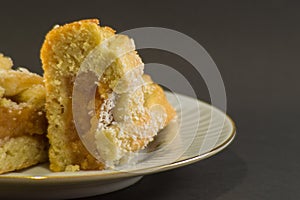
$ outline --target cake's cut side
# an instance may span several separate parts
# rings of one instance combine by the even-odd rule
[[[47,118],[49,122],[48,133],[50,144],[50,169],[54,171],[80,170],[104,169],[119,163],[124,155],[124,151],[137,151],[146,147],[160,129],[166,126],[175,115],[175,111],[168,103],[161,89],[158,85],[152,88],[150,93],[150,86],[143,86],[146,81],[142,78],[144,65],[134,48],[134,42],[126,36],[115,35],[113,29],[106,27],[100,27],[97,20],[83,20],[54,28],[47,35],[41,51],[41,57],[43,65],[45,82],[47,94],[46,101]],[[100,154],[100,158],[93,155],[87,150],[79,137],[74,124],[72,102],[74,84],[78,74],[82,70],[81,66],[89,66],[83,69],[83,73],[94,72],[98,77],[98,81],[90,83],[97,85],[95,97],[95,112],[82,113],[83,116],[92,115],[88,129],[85,134],[92,136]],[[160,104],[161,110],[153,112],[151,110],[156,101],[150,99],[157,99],[156,105]],[[153,97],[153,91],[157,91],[159,96]],[[109,66],[100,66],[100,63],[107,63]],[[80,127],[86,125],[79,120]],[[84,94],[79,94],[79,98],[84,98]],[[114,151],[123,151],[118,155]],[[105,62],[111,58],[113,62]],[[157,115],[164,118],[158,120]],[[87,107],[89,105],[81,105]]]
[[[31,73],[27,70],[23,68],[16,70],[12,70],[11,68],[13,64],[11,59],[0,54],[0,174],[7,172],[25,168],[47,160],[47,151],[48,145],[46,137],[46,130],[47,122],[45,116],[44,103],[45,105],[45,89],[43,83],[43,78],[36,74]]]
[[[44,136],[36,135],[32,136],[24,135],[23,136],[13,137],[8,137],[0,139],[0,174],[17,170],[23,169],[34,165],[39,163],[47,161],[48,156],[47,155],[47,151],[48,143]]]
[[[47,35],[41,50],[41,56],[44,72],[45,85],[47,93],[46,102],[47,118],[49,123],[48,130],[48,136],[50,144],[49,156],[50,160],[50,169],[54,171],[64,171],[70,169],[104,169],[104,165],[93,157],[85,148],[79,138],[73,121],[72,106],[72,93],[74,81],[81,64],[90,51],[94,49],[101,41],[113,35],[115,31],[106,27],[98,27],[98,20],[87,20],[85,21],[77,22],[54,28]]]

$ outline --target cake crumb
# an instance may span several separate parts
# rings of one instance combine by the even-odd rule
[[[65,171],[70,172],[75,172],[80,170],[80,169],[79,165],[68,165],[67,167],[66,165]]]

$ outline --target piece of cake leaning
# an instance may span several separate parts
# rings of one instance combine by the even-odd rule
[[[46,128],[47,124],[45,116],[44,106],[45,100],[45,90],[43,82],[43,78],[36,74],[31,73],[22,67],[17,70],[12,70],[11,68],[13,64],[11,59],[0,54],[0,174],[29,167],[38,163],[47,161],[48,143],[46,137]]]
[[[143,75],[144,66],[137,52],[133,49],[124,54],[119,55],[121,51],[129,47],[134,47],[133,40],[124,35],[116,35],[114,30],[108,27],[101,27],[96,19],[75,22],[61,26],[57,26],[48,33],[41,50],[41,58],[43,66],[46,91],[46,111],[49,124],[48,131],[48,136],[50,144],[49,156],[50,160],[50,169],[54,171],[99,170],[110,168],[123,163],[129,162],[130,153],[143,149],[150,143],[160,130],[166,126],[177,114],[167,100],[162,88],[153,82],[149,76]],[[92,51],[95,53],[92,57],[97,60],[105,58],[115,58],[103,72],[97,81],[92,83],[97,85],[95,97],[95,109],[93,113],[82,113],[83,116],[88,114],[92,116],[89,122],[89,129],[86,134],[92,135],[100,159],[90,154],[80,139],[75,127],[72,106],[72,98],[74,83],[77,74],[82,64]],[[102,71],[91,63],[94,71]]]

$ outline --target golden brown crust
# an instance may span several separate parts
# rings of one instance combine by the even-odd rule
[[[24,135],[42,134],[46,132],[46,126],[47,124],[44,111],[45,95],[45,90],[42,77],[36,74],[30,73],[27,69],[15,70],[11,69],[13,63],[12,63],[11,59],[4,57],[0,55],[0,64],[3,63],[0,67],[0,88],[2,88],[3,93],[0,99],[0,115],[4,117],[0,117],[0,139],[6,137],[14,137]]]
[[[2,54],[0,52],[0,69],[8,70],[11,69],[12,65],[13,67],[13,63],[11,59],[12,58],[6,57]]]
[[[5,95],[8,96],[14,96],[21,93],[22,92],[34,85],[43,85],[43,78],[40,76],[36,74],[28,72],[25,68],[21,68],[21,70],[0,70],[0,75],[1,77],[0,82],[0,86],[5,89]]]
[[[25,106],[24,108],[18,109],[10,108],[3,106],[0,105],[0,116],[1,114],[0,123],[0,139],[2,138],[9,137],[13,137],[25,135],[42,134],[46,133],[46,121],[44,112],[41,111],[33,107],[29,106]]]

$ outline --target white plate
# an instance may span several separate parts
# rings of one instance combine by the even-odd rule
[[[234,138],[235,134],[235,126],[232,120],[224,113],[206,103],[200,101],[183,95],[167,93],[168,98],[172,104],[176,109],[178,116],[178,120],[174,121],[160,133],[148,150],[150,151],[162,149],[169,144],[169,141],[175,141],[170,148],[165,151],[163,155],[159,152],[145,159],[138,165],[134,167],[132,166],[119,170],[90,171],[66,172],[52,173],[48,168],[48,164],[43,164],[21,171],[0,175],[0,197],[21,198],[42,199],[51,198],[76,198],[96,195],[114,191],[127,187],[135,183],[141,179],[143,175],[159,172],[187,165],[211,156],[219,152],[229,145]]]

